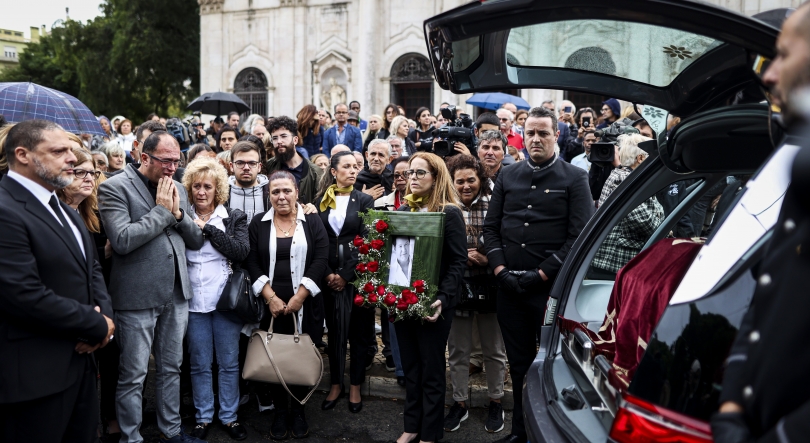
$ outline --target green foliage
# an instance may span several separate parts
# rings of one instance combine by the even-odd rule
[[[199,7],[196,0],[107,0],[101,7],[103,15],[85,23],[68,21],[22,53],[19,67],[0,73],[0,81],[29,81],[74,95],[86,104],[95,114],[124,115],[138,123],[152,112],[166,116],[170,110],[183,109],[199,92]]]

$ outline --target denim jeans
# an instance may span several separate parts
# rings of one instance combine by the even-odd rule
[[[221,422],[227,424],[236,421],[239,404],[239,337],[242,324],[216,311],[205,313],[189,312],[188,331],[188,340],[193,398],[196,411],[196,423],[212,423],[214,413],[214,399],[212,381],[212,364],[215,350],[219,369],[218,376],[220,410],[218,415]]]
[[[142,443],[143,439],[139,432],[142,421],[142,402],[143,384],[148,371],[150,352],[154,350],[156,369],[155,381],[156,391],[155,397],[158,428],[168,439],[177,435],[181,432],[180,399],[180,368],[183,352],[182,345],[188,322],[188,303],[177,286],[171,300],[160,307],[138,310],[120,310],[115,312],[116,336],[120,350],[119,379],[116,394],[116,411],[122,435],[120,443]]]
[[[398,377],[404,377],[404,372],[401,360],[399,347],[397,338],[396,329],[392,322],[389,326],[389,332],[391,352],[395,365],[395,375]],[[388,321],[388,318],[383,318],[382,321]]]

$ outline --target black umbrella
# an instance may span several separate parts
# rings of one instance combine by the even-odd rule
[[[197,98],[187,106],[187,110],[219,116],[227,114],[234,111],[240,114],[250,111],[250,107],[241,99],[236,95],[232,93],[220,92],[214,92],[212,93],[206,93]]]

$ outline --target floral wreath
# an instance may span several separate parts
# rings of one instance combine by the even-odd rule
[[[389,268],[389,264],[383,256],[385,246],[389,241],[389,218],[381,211],[369,211],[361,216],[368,230],[368,240],[358,235],[353,241],[352,247],[358,250],[359,261],[356,267],[357,278],[353,283],[357,291],[352,302],[358,306],[377,307],[388,310],[389,314],[396,321],[407,319],[422,319],[433,314],[436,309],[429,306],[435,301],[436,289],[426,281],[423,265],[415,258],[412,274],[415,278],[408,287],[387,284],[383,279]]]

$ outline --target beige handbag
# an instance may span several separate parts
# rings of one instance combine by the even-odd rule
[[[269,330],[253,329],[247,350],[246,358],[243,371],[243,379],[248,380],[269,383],[282,384],[289,394],[302,405],[306,403],[321,381],[323,370],[323,360],[319,352],[308,334],[298,334],[297,315],[293,312],[294,335],[273,334],[273,327],[274,317],[270,323]],[[302,386],[313,387],[308,394],[302,401],[295,397],[288,388],[287,384],[295,386]]]

